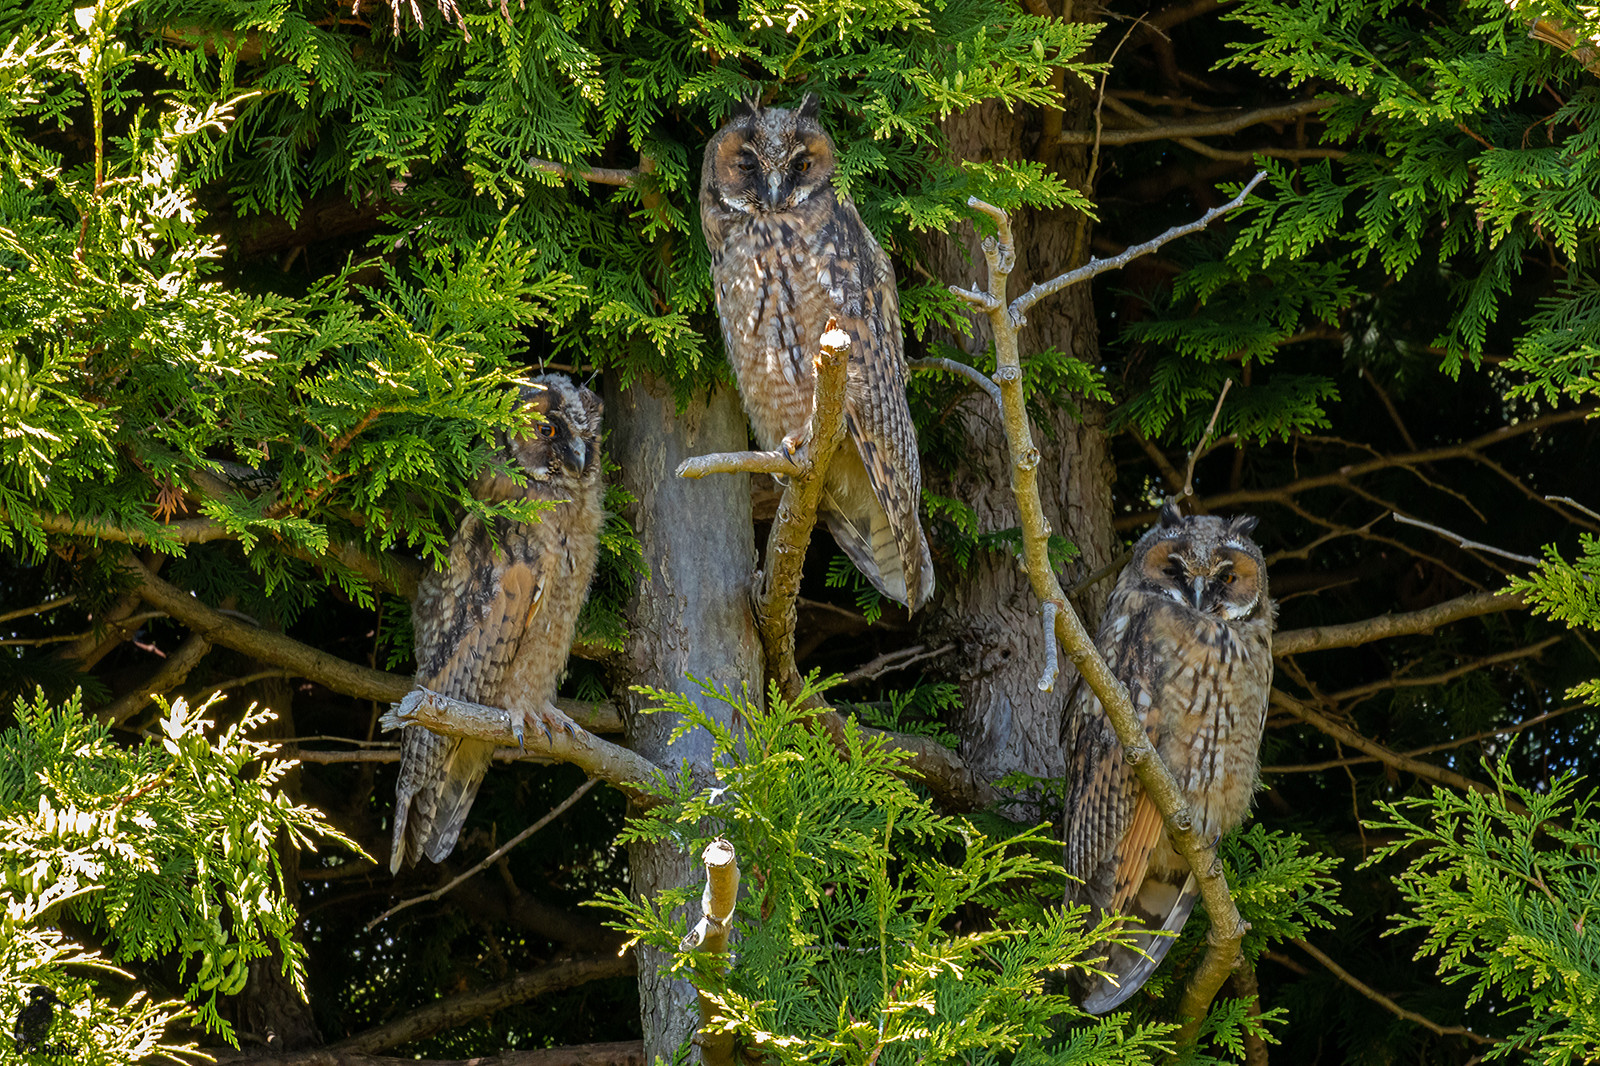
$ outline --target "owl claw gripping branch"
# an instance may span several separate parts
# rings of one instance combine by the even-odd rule
[[[700,191],[701,213],[727,352],[760,446],[804,458],[814,390],[813,351],[831,319],[851,338],[845,406],[846,427],[854,446],[838,450],[827,473],[820,513],[842,550],[880,592],[916,611],[933,594],[933,565],[919,516],[921,485],[919,451],[905,395],[906,373],[893,266],[849,200],[834,189],[835,156],[833,143],[818,120],[818,99],[809,93],[795,111],[748,103],[719,130],[707,147]]]
[[[533,523],[500,518],[488,524],[469,512],[450,543],[448,569],[425,574],[413,604],[418,686],[450,699],[509,709],[512,736],[522,745],[529,716],[551,737],[551,725],[577,731],[574,723],[551,705],[594,570],[603,515],[599,445],[602,405],[598,396],[559,375],[544,375],[521,387],[523,407],[542,418],[528,435],[500,440],[503,464],[520,468],[525,485],[490,469],[473,488],[474,496],[483,501],[542,500],[555,504]],[[495,748],[494,742],[443,735],[414,724],[404,726],[391,859],[393,871],[425,854],[438,863],[451,853]]]

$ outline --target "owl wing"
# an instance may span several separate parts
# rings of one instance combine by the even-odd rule
[[[1068,901],[1089,904],[1096,916],[1122,914],[1138,919],[1144,930],[1181,930],[1198,896],[1196,884],[1185,863],[1170,849],[1160,812],[1138,782],[1097,696],[1079,679],[1072,715],[1072,786],[1066,844],[1067,871],[1082,883],[1069,882]],[[1111,669],[1123,682],[1153,741],[1166,708],[1162,696],[1163,681],[1170,674],[1165,641],[1159,650],[1152,645],[1148,614],[1160,607],[1139,602],[1145,597],[1119,589],[1110,602],[1098,644]],[[1132,946],[1100,944],[1108,959],[1100,966],[1112,977],[1090,979],[1083,1001],[1084,1009],[1098,1014],[1115,1008],[1142,985],[1163,958],[1173,938],[1140,931]]]
[[[850,204],[841,204],[841,223],[859,232],[834,241],[834,247],[855,249],[856,263],[833,263],[828,272],[833,285],[838,325],[853,338],[845,406],[847,431],[858,452],[872,499],[864,500],[830,471],[828,521],[832,532],[851,560],[881,592],[915,611],[933,594],[934,576],[931,556],[919,515],[921,486],[920,455],[906,396],[906,377],[897,291],[892,265]]]
[[[451,697],[495,706],[521,642],[539,614],[552,566],[521,528],[505,522],[497,549],[480,520],[469,514],[452,545],[450,568],[442,575],[430,575],[429,587],[418,591],[418,685]],[[424,855],[438,863],[450,854],[493,754],[493,742],[442,735],[415,725],[404,728],[391,857],[392,872]]]

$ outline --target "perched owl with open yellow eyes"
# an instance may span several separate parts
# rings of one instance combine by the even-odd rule
[[[1110,598],[1096,641],[1100,652],[1125,686],[1153,744],[1187,796],[1196,828],[1209,842],[1240,824],[1251,806],[1271,682],[1275,605],[1269,600],[1265,559],[1250,537],[1256,518],[1183,517],[1169,500],[1158,521],[1139,541]],[[1198,897],[1198,883],[1165,834],[1161,814],[1138,783],[1096,695],[1080,680],[1071,697],[1068,722],[1070,791],[1066,816],[1066,868],[1070,876],[1067,903],[1088,903],[1096,920],[1103,914],[1132,915],[1152,930],[1180,931]],[[1094,978],[1085,990],[1083,1008],[1095,1014],[1113,1009],[1140,987],[1159,964],[1173,938],[1140,935],[1136,942],[1149,957],[1115,946],[1103,968],[1116,979]]]
[[[905,395],[906,369],[893,266],[849,199],[834,189],[835,149],[819,121],[817,96],[809,93],[794,111],[746,103],[711,139],[705,154],[699,199],[726,349],[761,447],[795,449],[810,422],[814,385],[813,357],[830,318],[851,337],[844,411],[850,444],[840,447],[827,474],[820,513],[842,550],[880,592],[916,611],[933,594],[933,564],[919,517],[921,482],[919,450]]]
[[[542,729],[576,727],[552,703],[596,564],[599,532],[604,518],[599,444],[602,403],[596,394],[552,373],[521,387],[521,403],[542,418],[528,435],[502,439],[501,458],[526,477],[523,486],[491,468],[474,487],[473,496],[488,503],[517,499],[549,501],[555,505],[530,524],[499,518],[487,523],[469,512],[451,542],[446,570],[424,574],[412,606],[418,685],[448,697],[519,712]],[[423,854],[439,863],[451,853],[494,751],[493,742],[442,735],[414,724],[403,727],[391,860],[394,873]]]

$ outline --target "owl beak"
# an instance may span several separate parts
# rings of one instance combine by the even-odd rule
[[[777,207],[779,203],[781,186],[783,179],[783,174],[779,172],[768,173],[768,189],[769,193],[768,202],[769,207]]]
[[[1206,581],[1204,577],[1195,576],[1191,578],[1191,582],[1193,603],[1197,610],[1201,607],[1201,602],[1204,592]]]

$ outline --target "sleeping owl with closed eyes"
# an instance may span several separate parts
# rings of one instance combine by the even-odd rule
[[[1110,598],[1095,642],[1115,676],[1123,683],[1153,745],[1185,793],[1195,826],[1205,840],[1214,841],[1243,822],[1252,801],[1272,676],[1272,638],[1276,609],[1269,597],[1265,559],[1250,535],[1257,523],[1254,517],[1182,516],[1169,499],[1157,523],[1139,541]],[[1081,678],[1069,699],[1068,739],[1069,792],[1066,835],[1067,902],[1089,905],[1091,922],[1109,914],[1135,917],[1147,929],[1178,933],[1198,899],[1198,882],[1167,836],[1161,815],[1136,778],[1098,698]],[[1081,1003],[1092,1014],[1112,1010],[1135,992],[1159,965],[1174,937],[1140,933],[1133,938],[1138,949],[1103,944],[1090,954],[1107,953],[1106,976],[1091,978]]]

